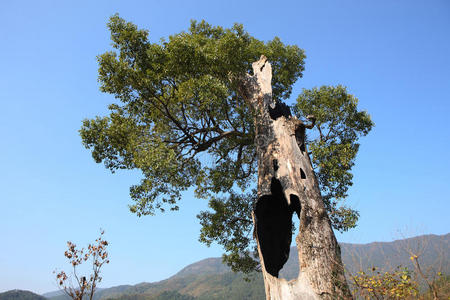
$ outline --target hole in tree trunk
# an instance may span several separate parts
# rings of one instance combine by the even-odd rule
[[[301,210],[299,198],[294,195],[290,195],[290,206],[284,195],[282,186],[279,180],[272,178],[271,183],[271,194],[260,197],[257,202],[254,210],[256,221],[256,231],[266,271],[273,276],[278,277],[280,271],[288,260],[292,238],[292,215],[294,211],[299,215]]]
[[[276,100],[275,106],[273,109],[270,104],[268,108],[269,110],[269,114],[271,118],[271,119],[275,120],[280,117],[283,116],[287,118],[289,118],[290,115],[291,117],[291,112],[289,106],[282,102],[278,100]]]
[[[301,179],[306,179],[306,175],[302,168],[300,168],[300,171]]]

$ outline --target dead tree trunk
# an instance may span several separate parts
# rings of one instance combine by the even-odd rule
[[[315,119],[311,118],[312,124],[306,125],[291,114],[290,110],[285,104],[273,100],[271,82],[272,73],[271,66],[266,57],[261,56],[260,60],[253,64],[254,75],[241,80],[240,90],[255,113],[256,135],[256,149],[258,157],[258,198],[253,209],[254,233],[256,239],[265,286],[266,300],[307,299],[351,299],[341,259],[340,248],[337,242],[328,216],[322,200],[318,184],[304,143],[305,128],[312,128]],[[300,220],[299,232],[296,238],[300,270],[298,278],[289,282],[278,277],[279,272],[288,259],[292,235],[292,218],[294,211]]]

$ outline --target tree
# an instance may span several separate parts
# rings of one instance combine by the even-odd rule
[[[73,278],[65,272],[61,271],[56,275],[56,279],[58,286],[66,295],[75,300],[82,300],[84,296],[88,296],[90,300],[92,300],[98,284],[102,279],[100,272],[103,265],[109,263],[108,254],[106,250],[109,243],[101,238],[105,232],[101,230],[100,237],[96,239],[94,244],[89,244],[86,252],[84,248],[80,249],[77,249],[75,244],[69,241],[67,242],[68,250],[65,251],[64,255],[69,261],[73,268],[72,272]],[[88,261],[90,259],[92,262],[92,273],[88,276],[82,276],[78,274],[77,269],[84,262]],[[76,284],[72,285],[72,280],[75,280]]]
[[[349,295],[343,272],[338,245],[331,227],[330,217],[336,230],[346,230],[355,226],[358,213],[339,204],[345,196],[352,177],[350,172],[358,149],[357,138],[368,133],[373,125],[367,113],[357,111],[357,100],[341,86],[304,90],[298,99],[294,117],[285,102],[290,97],[293,85],[304,70],[304,51],[296,46],[285,45],[277,38],[265,43],[250,36],[240,24],[228,29],[212,26],[204,22],[192,22],[188,32],[179,33],[157,43],[150,43],[147,32],[115,15],[108,24],[115,50],[98,56],[101,91],[112,94],[119,100],[109,106],[110,115],[84,121],[80,132],[84,145],[92,151],[93,158],[114,172],[118,169],[140,169],[143,175],[141,183],[130,187],[130,196],[136,202],[129,208],[139,216],[153,214],[158,210],[177,210],[182,191],[194,186],[197,197],[209,200],[212,211],[202,212],[199,217],[203,227],[200,238],[205,243],[217,242],[225,247],[224,260],[235,270],[249,272],[259,268],[250,232],[254,229],[268,299],[273,299],[279,270],[287,259],[292,233],[292,215],[294,211],[300,218],[300,231],[297,237],[302,273],[297,290],[304,290],[314,298],[328,298],[337,295]],[[306,139],[306,128],[317,130],[318,139]],[[253,183],[258,176],[257,191]],[[313,159],[311,164],[308,151],[312,153]],[[309,123],[302,122],[309,115]],[[320,188],[325,196],[322,201]]]
[[[428,271],[423,269],[418,259],[422,256],[423,252],[424,251],[414,250],[410,247],[407,251],[409,252],[411,261],[412,261],[415,270],[418,275],[418,277],[425,281],[426,285],[428,286],[429,292],[432,296],[434,300],[440,300],[438,289],[438,283],[443,279],[442,277],[443,275],[441,271],[433,271],[433,267],[430,266]],[[443,266],[434,266],[440,268]]]

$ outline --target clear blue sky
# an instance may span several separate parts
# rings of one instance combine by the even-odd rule
[[[235,22],[243,23],[249,33],[264,41],[279,35],[283,42],[300,46],[307,54],[305,75],[295,86],[293,97],[302,89],[325,84],[343,84],[360,99],[360,108],[369,111],[377,126],[364,138],[354,171],[354,182],[348,202],[361,212],[358,228],[337,237],[339,241],[364,243],[399,238],[398,229],[408,235],[429,233],[442,234],[450,231],[449,211],[450,189],[450,1],[393,1],[389,0],[367,1],[165,1],[6,1],[0,1],[0,99],[1,107],[0,130],[0,292],[15,288],[32,290],[39,293],[55,290],[52,271],[56,268],[68,268],[63,256],[67,239],[83,246],[96,238],[100,226],[106,230],[106,239],[110,241],[111,264],[104,268],[104,287],[164,279],[188,264],[203,258],[222,255],[218,246],[208,248],[198,242],[199,225],[195,215],[207,205],[187,192],[179,212],[139,218],[128,211],[128,187],[139,180],[138,172],[122,172],[112,175],[101,165],[95,164],[88,151],[82,147],[78,133],[82,119],[104,114],[113,98],[98,91],[96,55],[111,49],[106,23],[109,17],[115,13],[149,30],[152,41],[186,29],[191,19],[204,19],[213,24],[229,27]]]

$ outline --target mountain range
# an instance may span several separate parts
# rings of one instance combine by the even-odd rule
[[[135,285],[123,285],[98,290],[93,299],[164,300],[177,300],[254,299],[264,299],[264,287],[261,274],[257,273],[246,275],[231,272],[230,268],[223,264],[221,258],[208,258],[187,266],[170,278],[158,282],[148,283],[142,283]],[[341,243],[342,259],[349,275],[375,266],[383,270],[391,270],[400,265],[413,270],[413,266],[410,259],[411,254],[418,255],[422,267],[427,270],[431,266],[435,275],[438,270],[445,274],[450,274],[450,233],[445,235],[426,235],[390,242],[376,242],[368,244],[357,244]],[[280,272],[280,276],[290,280],[298,276],[298,258],[296,248],[293,247],[288,261]],[[0,294],[0,300],[13,300],[17,299],[42,300],[41,296],[34,294],[36,298],[29,298],[30,294],[18,295],[19,291],[15,290]],[[65,300],[70,299],[60,291],[43,294],[45,298],[53,300]]]

